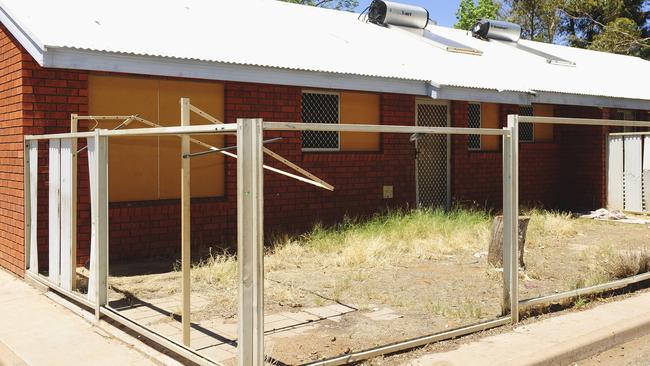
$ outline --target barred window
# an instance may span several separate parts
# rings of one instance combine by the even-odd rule
[[[303,92],[302,97],[302,121],[305,123],[324,123],[339,124],[340,105],[339,93],[315,92]],[[302,131],[302,149],[308,151],[338,151],[340,147],[340,136],[338,131]]]
[[[468,106],[468,128],[481,128],[481,104],[477,103],[469,103]],[[481,135],[468,135],[468,146],[469,150],[481,150]]]
[[[520,142],[534,142],[534,127],[533,123],[519,123],[519,138]],[[534,116],[534,110],[532,105],[523,105],[519,107],[519,115],[524,116]]]

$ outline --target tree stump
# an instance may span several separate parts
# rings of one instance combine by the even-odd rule
[[[500,215],[495,217],[492,227],[492,235],[488,252],[488,263],[497,268],[502,268],[503,266],[503,221],[503,217]],[[519,256],[519,268],[525,268],[524,257],[524,247],[526,239],[527,229],[530,219],[530,217],[520,216],[518,222],[519,231],[518,232],[519,236],[518,240]]]

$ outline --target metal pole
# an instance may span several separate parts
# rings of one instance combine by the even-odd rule
[[[23,153],[23,160],[24,164],[23,169],[23,178],[24,182],[23,191],[24,198],[23,202],[24,206],[24,234],[24,269],[28,271],[30,267],[31,225],[31,204],[30,159],[30,153],[29,148],[32,143],[24,140]]]
[[[191,214],[190,173],[190,159],[185,159],[182,157],[190,153],[190,136],[184,133],[181,137],[181,233],[182,255],[182,331],[183,344],[187,347],[190,347],[190,324],[191,326],[190,311],[191,277],[190,278],[191,260],[191,225],[190,218]],[[181,110],[181,126],[190,126],[190,100],[187,98],[180,98]]]
[[[518,274],[518,251],[519,235],[518,231],[519,211],[519,193],[518,186],[519,176],[518,172],[519,136],[519,130],[518,115],[508,115],[508,126],[511,131],[511,157],[510,161],[511,187],[510,197],[511,211],[511,228],[512,232],[510,236],[510,276],[510,299],[511,305],[510,309],[513,323],[519,322],[519,297]]]
[[[73,137],[71,145],[72,156],[71,177],[71,214],[70,218],[71,222],[71,244],[70,242],[71,271],[72,275],[70,279],[70,289],[75,290],[77,286],[76,274],[77,256],[77,210],[78,194],[77,190],[78,162],[78,155],[77,151],[78,145],[78,139],[74,138]],[[75,133],[78,132],[78,114],[71,114],[71,133]]]
[[[239,283],[239,301],[238,350],[240,366],[261,366],[264,362],[264,340],[263,336],[264,318],[263,278],[264,274],[263,259],[263,153],[262,145],[263,137],[262,119],[238,119],[237,126],[237,196]]]
[[[94,269],[96,272],[96,294],[95,305],[96,303],[95,316],[98,321],[101,315],[100,308],[107,304],[108,266],[108,138],[100,135],[100,130],[97,129],[94,136],[96,149],[94,169],[95,168],[97,200],[97,209],[95,210],[93,219],[95,223],[97,243],[97,261]]]
[[[512,151],[511,147],[512,143],[512,128],[508,127],[503,129],[509,131],[509,134],[503,136],[503,150],[502,154],[503,160],[503,199],[503,247],[502,245],[503,280],[502,315],[506,315],[511,309],[510,297],[511,289],[511,262],[510,258],[511,254],[512,232],[512,207],[511,203],[512,191],[512,178],[511,169]]]

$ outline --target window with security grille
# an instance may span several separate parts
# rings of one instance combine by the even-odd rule
[[[635,111],[631,110],[618,110],[617,113],[616,119],[620,120],[624,120],[631,121],[636,120],[636,116]],[[623,128],[623,132],[639,132],[643,130],[642,128],[633,126],[626,126]]]
[[[468,128],[481,128],[481,104],[477,103],[470,103],[468,106]],[[469,150],[481,150],[481,135],[468,135],[468,146]]]
[[[520,142],[534,142],[534,127],[533,123],[519,123],[519,138]],[[534,114],[533,105],[523,105],[519,107],[519,115],[524,116],[533,116]]]
[[[302,95],[302,122],[307,123],[324,123],[339,124],[339,95],[336,93],[314,92],[304,92]],[[302,149],[309,151],[328,151],[339,150],[340,142],[339,131],[302,131]]]

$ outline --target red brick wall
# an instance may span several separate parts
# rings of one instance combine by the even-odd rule
[[[561,166],[560,164],[561,184],[558,188],[557,194],[561,199],[560,206],[564,208],[579,209],[596,209],[604,206],[606,201],[606,187],[605,164],[607,127],[589,126],[573,126],[564,125],[555,127],[561,148],[560,155]],[[561,117],[590,118],[599,118],[610,119],[609,111],[604,109],[585,107],[557,106],[555,112],[556,116]]]
[[[63,132],[69,131],[70,113],[87,113],[87,92],[86,73],[63,70],[46,70],[40,67],[9,33],[4,27],[0,26],[0,40],[2,51],[0,58],[0,266],[20,275],[24,274],[24,266],[23,143],[23,135]],[[39,156],[39,210],[38,223],[39,261],[44,267],[47,263],[47,143],[40,143]]]
[[[23,273],[24,254],[23,243],[24,234],[23,215],[23,143],[22,136],[24,131],[23,114],[24,104],[23,100],[22,65],[26,58],[22,50],[15,46],[15,41],[9,34],[4,27],[0,26],[0,171],[0,266],[20,275]]]
[[[520,143],[519,185],[521,206],[539,206],[576,210],[601,208],[605,203],[606,188],[605,175],[605,139],[607,128],[583,126],[563,126],[554,127],[554,142],[546,142]],[[455,136],[453,140],[452,157],[452,194],[455,201],[474,204],[481,206],[500,208],[502,200],[502,157],[500,151],[468,151],[468,136]],[[559,117],[592,118],[609,118],[610,112],[606,109],[571,106],[556,106],[555,115]],[[459,127],[467,127],[467,102],[452,102],[452,125]],[[508,114],[518,113],[518,107],[513,105],[500,105],[501,127],[505,126]]]
[[[366,152],[302,153],[300,133],[290,132],[268,132],[265,138],[281,136],[284,140],[268,147],[335,186],[335,191],[331,192],[270,172],[265,172],[265,228],[268,235],[305,230],[317,222],[332,223],[346,216],[368,215],[388,207],[412,206],[415,202],[414,151],[408,135],[387,134],[382,137],[381,152]],[[112,259],[153,257],[178,252],[180,236],[180,209],[178,200],[110,204],[110,254]],[[225,88],[226,122],[235,123],[237,118],[260,117],[270,121],[299,122],[301,113],[300,108],[301,88],[295,87],[227,82]],[[216,247],[232,248],[236,230],[236,162],[230,158],[226,161],[226,196],[222,198],[192,200],[192,241],[195,248]],[[415,97],[390,94],[383,94],[381,100],[382,124],[413,125]],[[382,195],[384,185],[394,185],[394,198],[385,200]],[[266,156],[265,163],[285,170],[291,170]],[[227,137],[225,145],[235,145],[235,137]]]

